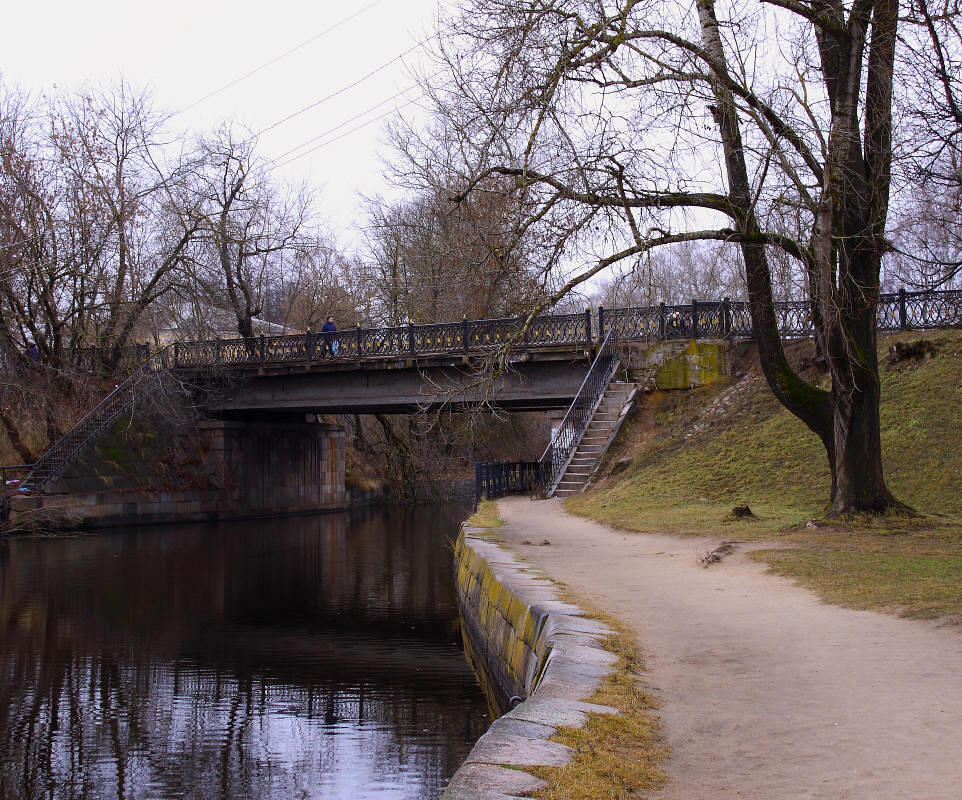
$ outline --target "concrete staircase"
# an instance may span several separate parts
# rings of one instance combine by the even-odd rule
[[[618,382],[611,382],[606,389],[594,412],[582,438],[553,494],[559,497],[569,496],[583,491],[610,446],[622,424],[637,391],[637,384]]]

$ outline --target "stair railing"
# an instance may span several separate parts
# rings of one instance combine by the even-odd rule
[[[153,354],[133,370],[130,375],[47,450],[33,466],[32,472],[20,483],[19,490],[34,493],[39,492],[82,452],[96,438],[139,399],[143,396],[147,388],[154,385],[156,377],[165,373],[172,366],[171,356],[173,345]]]
[[[552,495],[582,438],[595,410],[618,367],[619,362],[614,346],[614,331],[609,329],[570,407],[539,461],[540,496],[547,498]]]

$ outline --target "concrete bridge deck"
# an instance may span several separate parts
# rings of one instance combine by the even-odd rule
[[[579,389],[593,355],[586,346],[575,347],[566,345],[511,354],[502,373],[489,382],[479,375],[479,357],[447,353],[400,359],[322,359],[291,363],[236,365],[230,370],[229,396],[208,406],[211,412],[230,418],[276,418],[307,413],[409,413],[448,406],[458,411],[485,405],[513,411],[531,411],[567,408]]]

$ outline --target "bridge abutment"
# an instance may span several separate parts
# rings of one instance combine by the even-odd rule
[[[249,514],[294,513],[340,508],[346,505],[344,474],[345,464],[345,432],[339,426],[321,423],[304,423],[205,421],[198,427],[206,442],[208,468],[213,482],[224,488],[228,515],[231,509],[246,509]]]
[[[164,441],[150,428],[130,426],[115,428],[67,468],[42,494],[15,497],[12,503],[12,521],[28,525],[32,516],[48,527],[98,527],[216,520],[344,509],[347,505],[345,486],[345,431],[336,424],[209,420],[198,423],[188,436],[179,436],[173,441]]]

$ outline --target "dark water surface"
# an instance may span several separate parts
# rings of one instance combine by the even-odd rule
[[[455,536],[464,508],[436,507],[117,531],[63,538],[0,540],[0,798],[284,798],[435,798],[488,724],[485,703],[460,650],[451,552],[446,541]]]

